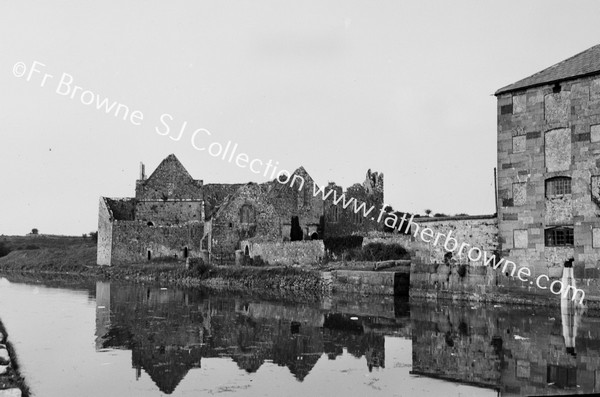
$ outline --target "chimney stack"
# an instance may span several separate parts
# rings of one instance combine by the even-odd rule
[[[140,164],[140,180],[144,180],[146,179],[145,170],[145,166],[141,161]]]

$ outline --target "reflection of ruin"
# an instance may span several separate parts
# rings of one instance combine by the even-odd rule
[[[131,285],[111,285],[107,283],[97,283],[97,349],[115,348],[132,350],[132,365],[139,374],[143,368],[163,393],[171,394],[190,369],[200,367],[202,357],[229,357],[242,369],[250,373],[255,372],[268,360],[278,365],[287,367],[297,380],[302,381],[321,357],[333,359],[342,354],[344,348],[356,358],[365,357],[365,366],[370,369],[384,367],[384,335],[388,332],[408,334],[407,318],[399,322],[395,317],[396,309],[393,303],[378,305],[380,315],[387,313],[387,318],[372,316],[368,312],[355,318],[355,308],[342,301],[336,303],[337,313],[318,306],[287,305],[280,303],[256,302],[228,297],[207,296],[198,290],[164,289]],[[374,305],[369,305],[372,311],[378,312]]]
[[[513,307],[481,308],[449,306],[432,306],[410,311],[413,327],[413,373],[455,381],[470,383],[499,390],[501,395],[532,395],[600,392],[600,318],[587,318],[585,324],[581,326],[580,315],[569,301],[561,310],[536,307],[517,309]]]

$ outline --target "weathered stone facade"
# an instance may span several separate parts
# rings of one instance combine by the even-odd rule
[[[270,264],[295,265],[308,265],[320,262],[324,256],[325,252],[325,248],[322,240],[283,242],[258,241],[252,240],[245,240],[241,242],[241,249],[244,254],[254,258],[259,257]]]
[[[154,259],[200,257],[201,241],[204,234],[204,215],[202,181],[193,179],[173,154],[164,160],[147,180],[143,172],[136,184],[136,197],[121,199],[100,198],[99,213],[98,245],[97,264],[106,265],[148,261]]]
[[[600,245],[592,243],[600,228],[600,201],[598,197],[598,176],[600,172],[600,50],[596,46],[589,50],[497,92],[498,107],[498,195],[499,239],[503,256],[516,263],[531,268],[533,277],[543,274],[555,279],[561,277],[565,264],[573,259],[573,268],[578,287],[586,290],[586,298],[600,295],[599,285]]]
[[[220,263],[232,262],[242,240],[283,243],[292,239],[292,224],[297,221],[299,229],[295,234],[302,240],[321,239],[325,236],[336,236],[362,233],[379,228],[377,222],[354,215],[354,205],[344,209],[341,204],[333,205],[333,194],[325,202],[315,186],[315,182],[302,166],[286,179],[286,175],[279,175],[280,179],[260,184],[203,184],[202,180],[193,179],[174,155],[170,155],[161,163],[150,177],[146,178],[143,169],[137,182],[135,198],[114,199],[101,197],[99,208],[98,265],[139,262],[161,258],[209,257],[218,259]],[[369,207],[374,205],[373,213],[376,217],[383,202],[383,175],[369,170],[364,185],[354,185],[345,193],[349,199],[354,198]],[[335,218],[329,219],[327,215],[333,206],[340,209]],[[303,261],[303,254],[290,261]],[[338,194],[342,194],[342,189],[332,184]]]

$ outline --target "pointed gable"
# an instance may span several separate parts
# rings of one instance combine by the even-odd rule
[[[194,180],[174,154],[171,154],[165,158],[150,176],[148,179],[137,181],[136,192],[136,199],[141,200],[202,200],[202,180]]]
[[[586,50],[530,76],[498,90],[494,95],[498,95],[512,91],[523,89],[535,86],[543,85],[584,76],[596,74],[600,73],[600,45],[596,45]]]

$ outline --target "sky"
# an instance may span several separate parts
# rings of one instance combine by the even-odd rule
[[[97,230],[98,197],[133,197],[141,161],[149,175],[168,154],[175,154],[194,178],[209,183],[263,182],[273,178],[214,156],[219,146],[237,145],[237,152],[289,171],[302,165],[320,185],[333,181],[345,187],[364,180],[367,169],[384,173],[385,201],[397,211],[486,214],[495,213],[493,171],[496,164],[496,90],[599,43],[599,1],[424,1],[267,1],[104,1],[76,0],[70,1],[0,1],[0,234],[23,235],[37,227],[40,233],[77,235]]]

